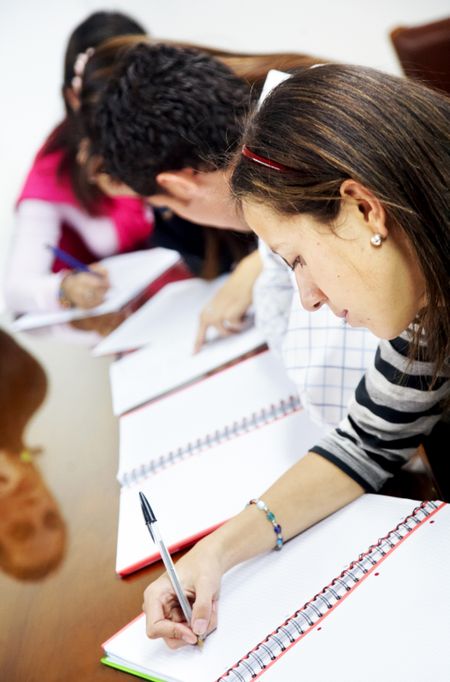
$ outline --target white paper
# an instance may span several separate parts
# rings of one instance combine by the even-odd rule
[[[196,278],[168,284],[104,339],[92,350],[95,356],[121,352],[138,348],[148,344],[156,347],[168,345],[179,331],[183,328],[183,336],[190,339],[193,348],[199,321],[199,317],[203,308],[225,282],[228,276],[223,276],[212,281],[207,281]]]
[[[295,413],[217,446],[205,449],[149,476],[141,482],[121,489],[116,570],[122,574],[134,569],[157,555],[148,535],[147,529],[143,521],[138,493],[141,489],[147,496],[156,514],[165,542],[170,548],[182,546],[240,511],[251,498],[261,495],[279,476],[304,455],[323,435],[322,429],[309,421],[305,412]],[[176,419],[172,427],[176,428]]]
[[[264,351],[222,371],[209,376],[185,388],[167,395],[121,417],[119,421],[120,433],[120,446],[118,479],[123,483],[132,476],[132,472],[180,449],[186,450],[190,446],[194,447],[199,440],[213,439],[217,432],[223,433],[226,426],[231,438],[233,430],[245,419],[250,422],[254,414],[269,421],[274,418],[269,415],[275,407],[278,411],[282,402],[285,406],[292,400],[299,404],[296,388],[287,376],[280,360],[269,351]]]
[[[433,516],[434,524],[426,522],[403,541],[368,578],[320,622],[320,628],[314,628],[261,676],[261,681],[274,682],[308,679],[317,682],[385,682],[442,680],[447,677],[450,634],[448,565],[450,558],[450,511],[448,505]],[[104,644],[105,651],[117,662],[170,682],[210,682],[221,675],[316,594],[363,552],[385,535],[413,510],[417,503],[410,500],[373,495],[365,495],[285,545],[281,552],[272,552],[235,568],[224,577],[219,604],[219,628],[208,637],[203,648],[189,646],[172,652],[159,640],[149,640],[145,634],[145,621],[143,615]]]
[[[47,313],[32,313],[23,315],[11,324],[11,329],[17,332],[56,324],[60,324],[79,319],[98,316],[118,310],[167,270],[180,260],[180,256],[176,251],[160,248],[155,248],[117,255],[99,261],[108,271],[111,287],[107,294],[105,301],[100,305],[91,309],[74,308]]]
[[[114,414],[119,415],[171,390],[196,379],[232,360],[241,357],[246,353],[264,345],[265,341],[260,332],[254,328],[229,337],[219,338],[209,342],[194,356],[192,338],[185,335],[182,326],[165,347],[146,346],[111,364],[110,372],[112,398]]]

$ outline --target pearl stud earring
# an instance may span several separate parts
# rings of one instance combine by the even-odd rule
[[[373,246],[378,248],[379,247],[380,247],[383,241],[383,238],[381,234],[380,233],[376,233],[371,237],[370,241],[372,245]]]

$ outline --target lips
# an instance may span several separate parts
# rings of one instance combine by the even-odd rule
[[[338,313],[333,310],[332,309],[333,314],[340,318],[341,318],[347,319],[348,314],[348,310],[344,310]]]

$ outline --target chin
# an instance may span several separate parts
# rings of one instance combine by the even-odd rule
[[[375,325],[372,327],[368,325],[368,329],[377,337],[384,340],[392,340],[400,336],[408,327],[410,323],[406,323],[402,324],[382,325]]]

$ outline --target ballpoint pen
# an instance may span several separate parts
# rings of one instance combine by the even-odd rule
[[[73,256],[62,249],[53,245],[47,244],[46,247],[53,252],[54,256],[58,258],[70,267],[76,270],[89,273],[94,275],[94,276],[102,278],[102,275],[83,263]]]
[[[188,600],[184,592],[177,574],[170,554],[162,538],[157,524],[157,520],[148,500],[142,492],[139,492],[140,501],[144,519],[151,537],[154,542],[158,547],[170,581],[180,604],[183,613],[187,623],[190,625],[192,618],[192,610]],[[197,644],[203,646],[204,636],[197,636]]]

